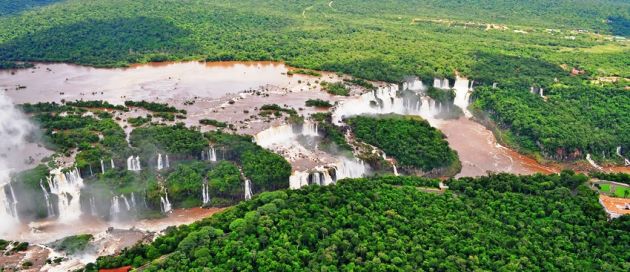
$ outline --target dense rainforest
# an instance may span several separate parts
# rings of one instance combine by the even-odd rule
[[[476,87],[496,85],[502,89],[491,97],[483,94],[473,97],[482,99],[477,106],[506,132],[506,141],[515,147],[553,159],[580,159],[590,152],[596,160],[611,160],[611,153],[620,145],[625,156],[630,148],[621,135],[628,135],[625,124],[611,124],[615,117],[626,114],[627,88],[630,76],[630,46],[627,39],[630,22],[630,2],[617,0],[543,1],[455,1],[357,1],[206,1],[128,0],[100,1],[69,0],[65,1],[1,1],[0,32],[0,66],[9,68],[24,65],[12,61],[40,61],[69,62],[97,66],[114,67],[154,61],[201,60],[213,61],[234,60],[273,60],[308,69],[342,72],[364,79],[400,82],[409,76],[418,76],[427,84],[435,77],[454,78],[456,74],[473,79]],[[551,97],[547,106],[526,95],[532,86],[544,88]],[[537,114],[550,107],[558,115],[540,118],[540,123],[532,124],[532,117],[522,112],[523,107]],[[330,93],[345,95],[347,91],[339,86],[323,83]],[[576,131],[555,127],[559,120],[564,124],[575,123]],[[159,112],[158,116],[171,121],[177,118],[175,113]],[[148,121],[137,118],[135,125]],[[510,107],[514,103],[525,103],[521,106]],[[596,123],[603,118],[606,125]],[[296,69],[298,73],[312,70]]]
[[[351,128],[356,138],[361,141],[377,147],[382,150],[389,156],[393,157],[404,172],[415,174],[426,172],[436,172],[443,175],[456,175],[462,167],[458,159],[457,153],[449,147],[444,135],[438,130],[430,126],[428,122],[418,117],[393,115],[379,115],[377,116],[359,116],[346,119],[345,121]]]
[[[630,241],[630,220],[627,216],[608,222],[594,192],[585,186],[586,176],[565,172],[560,175],[516,176],[503,173],[486,177],[449,180],[450,189],[443,193],[427,193],[424,188],[436,186],[430,180],[414,177],[386,177],[367,179],[345,180],[329,187],[309,186],[302,189],[264,193],[212,217],[190,225],[173,228],[150,244],[139,245],[123,251],[119,256],[100,257],[95,265],[88,265],[88,270],[132,265],[147,271],[200,271],[208,267],[220,271],[458,271],[478,270],[499,271],[627,271],[630,267],[627,245]]]
[[[537,95],[511,88],[494,89],[486,87],[475,89],[473,108],[478,110],[482,119],[486,113],[496,121],[503,132],[497,131],[504,141],[513,146],[518,146],[523,153],[540,153],[546,158],[561,160],[583,158],[588,153],[601,160],[623,162],[623,158],[617,154],[617,149],[628,155],[630,147],[630,92],[621,88],[611,87],[572,86],[554,85],[544,91],[544,98]]]
[[[205,206],[222,206],[233,205],[244,198],[244,179],[251,179],[253,193],[289,188],[288,180],[291,173],[291,166],[284,158],[255,144],[250,137],[231,134],[219,131],[201,132],[193,128],[187,128],[181,123],[167,125],[158,122],[144,123],[130,132],[128,144],[126,133],[118,122],[122,122],[121,114],[128,111],[126,107],[99,101],[76,101],[63,104],[49,103],[25,104],[20,106],[43,130],[43,141],[48,147],[61,155],[74,157],[76,167],[84,180],[84,186],[81,190],[81,206],[86,214],[108,218],[112,216],[110,208],[119,197],[143,204],[137,207],[135,213],[127,216],[152,217],[158,216],[163,205],[162,199],[168,193],[172,207],[181,208]],[[25,217],[43,218],[58,215],[58,211],[47,211],[47,200],[42,189],[51,192],[50,183],[46,182],[56,164],[50,160],[33,169],[19,173],[15,178],[15,192],[20,199],[34,198],[33,202],[21,203],[19,213]],[[157,110],[177,111],[171,107],[128,101],[127,105],[140,106]],[[128,169],[129,159],[132,155],[139,160],[140,169]],[[209,154],[212,147],[216,153],[216,159],[210,161]],[[205,204],[202,193],[205,187],[209,199]],[[53,203],[58,201],[57,196],[50,194]],[[170,165],[166,165],[167,155],[170,159]],[[158,161],[161,156],[163,160],[161,167]],[[73,169],[61,169],[66,172]]]

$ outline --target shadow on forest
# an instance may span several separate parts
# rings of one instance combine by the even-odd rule
[[[560,79],[568,76],[568,73],[558,66],[545,61],[533,58],[512,56],[500,54],[478,51],[472,56],[475,60],[474,64],[471,69],[471,78],[480,84],[491,85],[495,82],[503,86],[517,86],[530,88],[528,86],[547,86],[552,83],[554,78]]]
[[[0,1],[0,16],[5,16],[14,14],[34,8],[51,4],[62,1],[63,0],[13,0],[11,1]]]
[[[0,60],[70,62],[88,64],[99,66],[112,66],[138,62],[143,60],[156,61],[164,61],[182,56],[187,56],[199,51],[197,43],[189,39],[190,32],[179,28],[166,20],[154,18],[139,17],[103,21],[91,20],[73,24],[60,26],[34,33],[30,33],[0,45]]]

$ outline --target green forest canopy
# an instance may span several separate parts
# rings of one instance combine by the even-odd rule
[[[584,186],[585,176],[565,172],[560,175],[517,176],[506,174],[447,181],[452,190],[442,194],[426,193],[413,186],[396,184],[408,184],[405,177],[394,177],[348,180],[327,187],[311,186],[302,189],[265,193],[205,220],[171,230],[151,244],[138,246],[124,251],[118,256],[101,257],[97,262],[99,268],[117,267],[125,265],[141,266],[150,261],[145,271],[187,271],[209,267],[222,271],[311,271],[315,270],[394,271],[459,271],[478,270],[499,271],[538,270],[577,271],[627,271],[630,267],[627,245],[630,241],[630,220],[628,216],[608,222],[595,192]]]

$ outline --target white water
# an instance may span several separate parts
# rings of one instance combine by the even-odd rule
[[[54,208],[50,199],[50,196],[48,192],[45,188],[43,184],[42,180],[40,180],[40,186],[44,194],[46,204],[47,208],[47,216],[50,217],[54,216],[55,214]]]
[[[473,82],[468,80],[468,79],[457,76],[454,87],[455,93],[454,105],[460,107],[464,113],[466,117],[470,118],[472,115],[467,109],[469,105],[470,96],[472,89]]]
[[[626,166],[630,166],[630,161],[629,159],[624,157],[621,153],[621,146],[620,146],[616,148],[616,152],[617,156],[621,157],[624,161],[624,165]]]
[[[81,189],[84,185],[83,180],[80,175],[78,169],[73,170],[64,174],[60,169],[55,169],[50,172],[51,176],[48,178],[48,182],[51,193],[57,196],[59,200],[58,202],[59,220],[65,223],[77,220],[81,215],[81,210],[80,197]]]
[[[208,184],[207,182],[203,184],[202,185],[202,198],[203,204],[208,204],[210,202],[210,198]]]
[[[113,196],[111,202],[110,211],[110,215],[114,221],[116,219],[118,215],[121,212],[120,207],[119,197],[117,196]]]
[[[141,165],[140,161],[139,156],[136,156],[134,159],[134,156],[130,156],[127,160],[127,170],[132,171],[141,171]]]
[[[168,154],[166,154],[165,157],[165,168],[170,168],[170,163]]]
[[[246,200],[250,200],[251,199],[253,195],[251,185],[251,183],[249,179],[245,179],[244,186],[244,197]]]
[[[254,139],[257,144],[263,147],[268,148],[276,144],[280,144],[289,143],[294,141],[296,136],[291,125],[283,125],[279,126],[275,126],[260,132],[254,136]]]
[[[160,154],[158,154],[157,165],[157,169],[158,171],[163,169],[164,168],[162,159],[162,155]]]
[[[318,124],[317,122],[313,122],[305,121],[302,127],[302,135],[308,136],[312,136],[314,137],[319,136],[318,129]]]
[[[426,88],[420,79],[416,77],[414,77],[409,80],[405,81],[402,85],[404,90],[419,91],[426,90]]]
[[[333,124],[342,125],[342,119],[345,117],[367,114],[387,114],[391,113],[405,115],[416,115],[421,116],[425,119],[429,120],[433,120],[438,113],[442,110],[442,106],[429,97],[419,93],[409,93],[404,96],[401,93],[397,85],[391,84],[363,94],[357,99],[342,101],[332,114]]]
[[[311,185],[315,185],[326,186],[334,183],[338,180],[346,178],[357,178],[364,177],[368,171],[364,162],[358,159],[353,160],[343,157],[339,157],[337,163],[317,167],[307,171],[294,171],[289,179],[290,189],[298,189],[304,186]]]
[[[163,213],[168,213],[172,210],[172,206],[170,201],[168,197],[168,192],[166,188],[163,184],[161,184],[163,193],[165,195],[160,197],[161,205],[161,209]]]
[[[210,147],[210,150],[208,152],[208,157],[211,162],[215,162],[217,161],[217,157],[215,148],[214,147]]]
[[[17,210],[17,200],[11,186],[11,174],[12,170],[10,165],[14,165],[16,158],[16,153],[21,148],[26,145],[26,138],[35,128],[21,112],[14,106],[12,101],[5,94],[5,92],[0,92],[0,223],[0,232],[12,229],[15,224],[19,222]],[[11,199],[8,198],[11,194]]]
[[[593,161],[590,154],[587,154],[586,159],[589,163],[592,166],[597,169],[601,171],[603,171],[603,168],[595,163],[594,159]]]
[[[445,78],[443,79],[438,78],[434,78],[433,88],[444,89],[450,89],[450,85],[449,80]]]
[[[98,214],[94,197],[91,197],[90,200],[90,207],[91,215],[93,216],[97,216]]]
[[[115,165],[113,159],[110,160],[111,166],[111,168],[114,169],[115,167]]]

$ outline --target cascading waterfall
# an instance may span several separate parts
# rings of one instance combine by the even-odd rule
[[[209,151],[208,152],[208,157],[211,162],[215,162],[217,161],[217,157],[215,148],[214,147],[210,147]]]
[[[395,164],[394,160],[390,159],[389,160],[384,152],[382,155],[382,158],[386,161],[388,161],[391,165],[393,169],[393,172],[395,176],[399,176],[399,175],[396,164]]]
[[[436,103],[433,99],[421,93],[400,91],[397,85],[393,84],[383,87],[381,87],[376,90],[365,93],[358,99],[347,100],[340,103],[334,111],[332,115],[333,123],[338,125],[342,125],[342,119],[345,117],[366,114],[386,114],[390,113],[406,115],[418,115],[429,120],[434,119],[436,115],[440,112],[440,105]]]
[[[51,193],[58,196],[59,202],[58,200],[59,221],[66,222],[77,220],[81,215],[81,208],[80,197],[81,189],[84,185],[83,181],[77,168],[64,174],[60,169],[55,169],[50,172],[51,176],[48,178],[48,182]]]
[[[405,81],[402,85],[404,90],[418,91],[425,90],[426,88],[420,79],[416,77],[414,77],[410,79]]]
[[[251,199],[253,195],[251,185],[251,183],[249,179],[245,179],[244,186],[244,197],[246,200],[250,200]]]
[[[162,190],[164,194],[164,196],[160,196],[161,205],[161,209],[163,213],[168,213],[172,210],[172,206],[168,197],[168,192],[166,188],[163,184],[161,184]]]
[[[103,171],[100,173],[104,173],[105,172],[105,168],[103,160],[100,160],[101,171]]]
[[[312,136],[314,137],[319,136],[318,129],[318,124],[317,122],[313,122],[307,121],[303,123],[302,130],[302,135],[308,136]]]
[[[129,171],[141,171],[141,165],[140,161],[139,156],[136,156],[134,159],[134,156],[130,156],[127,160],[127,167]]]
[[[9,97],[2,91],[0,94],[0,153],[9,154],[18,150],[25,145],[27,138],[35,128],[24,114],[18,110]],[[14,196],[11,183],[11,161],[15,161],[14,156],[0,156],[0,231],[11,230],[13,226],[19,222],[19,216],[17,212],[17,200]]]
[[[135,194],[133,191],[131,194],[131,202],[132,208],[137,209],[137,205],[136,201]]]
[[[112,170],[113,168],[114,170],[115,166],[113,158],[111,159],[110,160]]]
[[[165,157],[165,168],[170,168],[170,163],[168,154],[166,154]]]
[[[128,211],[132,210],[131,209],[131,206],[126,196],[124,194],[119,197],[122,198],[124,203],[127,210]]]
[[[160,154],[158,154],[157,165],[157,170],[161,170],[165,167],[163,167],[162,155]]]
[[[92,196],[90,199],[90,207],[91,215],[94,216],[98,216],[98,211],[96,207],[95,198]]]
[[[337,180],[347,178],[357,178],[365,176],[367,169],[364,162],[358,159],[353,160],[343,157],[339,157],[338,162],[325,166],[320,166],[308,171],[294,171],[289,179],[290,187],[292,189],[297,189],[309,185],[315,185],[326,186],[335,183]]]
[[[47,208],[47,216],[50,217],[55,216],[55,213],[54,208],[50,199],[50,196],[48,192],[45,188],[43,184],[43,182],[40,178],[40,186],[44,194],[44,196]]]
[[[13,202],[7,195],[6,189],[9,185],[0,185],[0,205],[3,205],[0,208],[0,217],[2,220],[2,227],[7,227],[14,224],[18,222],[17,214],[14,209],[15,206]]]
[[[470,95],[472,88],[473,83],[467,79],[457,76],[454,87],[455,91],[455,95],[454,104],[455,105],[461,108],[464,113],[466,117],[470,117],[473,115],[467,110],[469,103]]]
[[[210,203],[210,199],[208,183],[206,181],[203,185],[202,183],[202,200],[204,205]]]
[[[117,196],[113,196],[111,202],[110,211],[110,215],[112,218],[116,218],[119,213],[120,215],[120,206],[119,197]]]
[[[269,148],[275,144],[282,143],[292,142],[295,138],[295,134],[291,125],[280,125],[282,126],[277,126],[264,130],[260,132],[254,136],[254,141],[259,145],[263,147]]]
[[[594,159],[593,161],[590,154],[587,154],[586,159],[589,163],[592,166],[597,169],[601,171],[603,170],[603,168],[595,163]]]
[[[433,88],[444,89],[450,89],[450,84],[448,79],[446,78],[442,79],[438,78],[434,78]]]
[[[624,161],[624,165],[626,166],[630,166],[630,161],[629,159],[624,157],[621,152],[621,146],[620,146],[616,148],[616,152],[617,156],[621,157]]]

